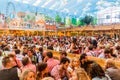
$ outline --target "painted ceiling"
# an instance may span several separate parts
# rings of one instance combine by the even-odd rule
[[[38,13],[43,13],[52,17],[54,17],[58,14],[63,17],[64,17],[68,16],[78,18],[86,16],[84,15],[89,15],[96,16],[96,13],[101,10],[104,10],[105,8],[112,7],[117,6],[115,7],[120,7],[120,0],[0,0],[0,12],[5,14],[8,15],[9,13],[22,11],[23,12],[33,12],[37,14]]]

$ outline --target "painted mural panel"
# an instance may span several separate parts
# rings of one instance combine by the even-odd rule
[[[62,27],[64,28],[65,27],[69,28],[71,26],[77,27],[86,25],[82,20],[86,15],[90,16],[89,15],[93,17],[93,21],[90,23],[93,25],[100,24],[119,23],[120,23],[120,0],[0,0],[0,26],[1,28],[20,29],[27,29],[40,30],[44,30],[46,29],[46,25],[54,26],[55,27],[57,26],[57,28]],[[59,16],[58,20],[56,20],[56,16],[58,16],[59,14]],[[55,28],[49,28],[54,30]],[[60,19],[60,22],[57,21],[59,21]],[[112,9],[113,8],[115,9]]]
[[[98,24],[113,24],[120,23],[120,7],[111,7],[107,8],[98,12],[97,14]]]

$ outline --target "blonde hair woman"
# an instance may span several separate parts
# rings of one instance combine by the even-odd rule
[[[71,65],[72,70],[73,68],[72,76],[70,80],[90,80],[87,74],[84,69],[80,67],[79,57],[78,59],[78,57],[74,57],[72,60]]]
[[[36,80],[36,75],[34,71],[30,69],[26,69],[26,70],[22,72],[22,74],[20,78],[20,80]]]

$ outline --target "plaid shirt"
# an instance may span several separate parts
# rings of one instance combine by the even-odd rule
[[[57,60],[52,58],[47,60],[48,68],[49,72],[51,72],[51,70],[52,70],[54,66],[58,65],[60,63],[59,60]]]
[[[65,70],[63,69],[61,73],[60,66],[61,65],[57,65],[52,69],[51,74],[51,76],[53,76],[55,80],[59,80],[60,78],[60,80],[65,78],[66,75],[67,77],[67,70]]]
[[[32,64],[29,64],[23,67],[22,68],[22,72],[26,70],[26,69],[30,69],[34,71],[36,74],[36,66]]]
[[[61,79],[59,72],[60,68],[60,65],[58,65],[54,67],[51,72],[51,77],[52,75],[55,79],[56,80]]]

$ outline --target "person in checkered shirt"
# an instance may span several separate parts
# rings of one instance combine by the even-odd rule
[[[55,80],[69,80],[70,76],[70,75],[67,69],[68,69],[68,68],[70,61],[68,58],[63,58],[60,60],[60,64],[55,66],[52,70],[51,72],[51,76],[54,77]]]
[[[53,57],[53,53],[51,52],[47,52],[46,54],[48,67],[48,71],[51,72],[51,70],[52,70],[54,66],[58,65],[60,63],[59,60],[54,59]]]

